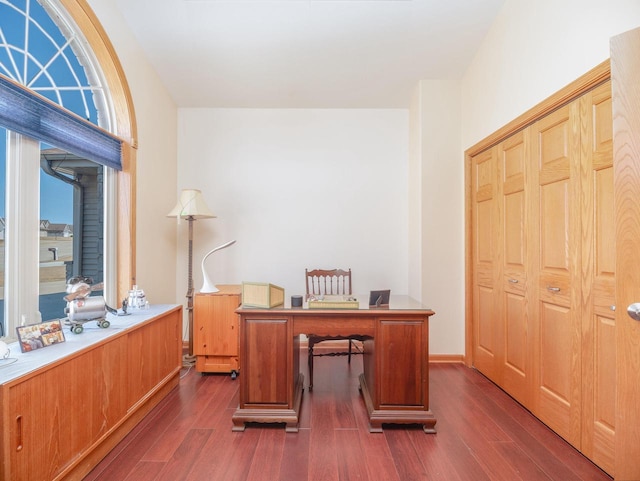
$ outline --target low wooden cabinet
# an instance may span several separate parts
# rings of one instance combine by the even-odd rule
[[[241,285],[219,285],[217,293],[199,293],[195,295],[194,306],[194,354],[196,358],[196,371],[200,372],[221,373],[230,373],[234,379],[240,370],[238,315],[234,312],[241,304]]]
[[[149,309],[126,317],[110,317],[111,328],[87,330],[81,335],[67,334],[67,342],[31,353],[19,354],[17,343],[11,345],[11,355],[18,360],[0,373],[0,480],[14,480],[69,481],[82,479],[179,382],[179,373],[182,366],[181,306],[153,306]]]

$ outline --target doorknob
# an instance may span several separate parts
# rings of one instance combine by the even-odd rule
[[[628,315],[633,319],[637,321],[640,321],[640,303],[633,303],[628,306],[627,311]]]

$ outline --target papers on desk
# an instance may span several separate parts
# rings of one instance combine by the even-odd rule
[[[311,309],[359,309],[359,303],[357,299],[352,296],[332,295],[321,295],[323,296],[310,297],[308,301],[308,307]]]

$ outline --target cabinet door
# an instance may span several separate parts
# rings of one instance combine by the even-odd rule
[[[582,258],[584,285],[583,346],[583,384],[582,388],[583,400],[582,452],[609,473],[613,473],[614,462],[615,430],[616,355],[615,342],[616,331],[614,306],[615,302],[615,228],[613,182],[613,129],[610,81],[583,96],[581,107],[583,120],[582,144],[586,147],[583,162],[583,251]]]
[[[539,206],[539,221],[531,224],[539,229],[530,229],[539,268],[531,274],[537,275],[537,324],[534,331],[535,399],[534,412],[539,418],[576,447],[580,447],[581,383],[581,290],[580,265],[581,239],[580,232],[580,145],[578,100],[550,114],[532,126],[532,160],[537,167],[532,173],[536,177],[532,200]]]
[[[165,315],[151,323],[134,330],[127,335],[128,346],[129,376],[128,394],[130,406],[133,406],[146,396],[164,379],[172,375],[181,364],[181,312],[177,310]]]
[[[501,324],[495,321],[502,317],[499,300],[501,251],[499,248],[500,240],[497,157],[495,149],[490,149],[479,154],[472,159],[472,207],[473,285],[473,345],[474,366],[491,379],[500,384],[501,380],[499,365],[501,354]]]
[[[239,295],[224,295],[220,294],[206,295],[199,294],[195,296],[194,313],[194,353],[198,355],[219,356],[238,356],[238,315],[234,312],[240,304]]]
[[[428,342],[423,333],[424,324],[423,320],[380,319],[377,331],[378,338],[374,340],[378,357],[379,381],[376,388],[379,392],[379,400],[375,409],[394,407],[398,408],[411,407],[428,408],[428,364],[422,354],[428,350]]]
[[[292,349],[292,339],[289,335],[289,324],[286,319],[271,319],[249,318],[244,320],[242,328],[242,334],[244,341],[242,356],[245,375],[239,376],[243,386],[244,399],[239,400],[242,408],[251,407],[258,405],[280,406],[284,408],[292,408],[293,400],[289,382],[289,373],[293,371],[288,362],[288,354]]]
[[[128,408],[126,384],[128,368],[121,360],[126,358],[126,338],[120,338],[74,358],[10,387],[8,396],[9,412],[10,455],[11,475],[9,479],[22,480],[46,480],[53,479],[98,441],[126,414]]]

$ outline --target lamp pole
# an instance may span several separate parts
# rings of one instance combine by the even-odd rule
[[[186,296],[187,300],[188,345],[188,361],[193,361],[194,354],[193,321],[194,290],[193,287],[193,222],[198,219],[209,218],[214,218],[215,216],[206,205],[202,197],[201,191],[196,189],[183,189],[177,204],[166,216],[186,219],[189,225],[188,230],[188,287]]]
[[[188,327],[188,355],[191,359],[194,355],[193,318],[193,241],[193,223],[195,219],[193,215],[187,217],[189,225],[188,256],[188,285],[186,297],[187,301]]]

